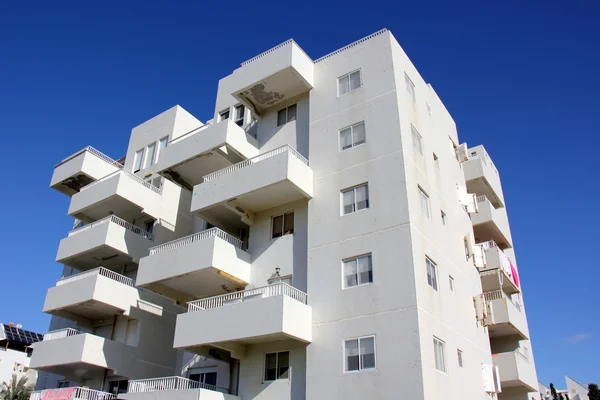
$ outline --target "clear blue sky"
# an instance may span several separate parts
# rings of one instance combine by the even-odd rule
[[[161,5],[148,1],[96,2],[96,6],[83,7],[84,2],[4,2],[0,7],[0,129],[4,145],[0,147],[3,169],[0,205],[2,212],[0,279],[0,322],[14,321],[40,333],[47,329],[49,318],[41,312],[46,290],[62,271],[54,261],[58,243],[73,223],[67,215],[68,197],[47,188],[56,162],[89,144],[116,158],[125,154],[131,128],[178,103],[203,121],[212,117],[218,80],[232,72],[241,62],[291,37],[314,59],[384,27],[391,30],[426,80],[431,82],[458,124],[460,139],[472,145],[484,143],[501,173],[521,273],[539,379],[562,387],[566,373],[582,383],[599,380],[600,338],[597,292],[600,270],[597,256],[600,194],[597,157],[600,78],[600,5],[594,1],[535,2],[393,2],[349,0],[339,7],[324,1],[270,2],[169,1]]]

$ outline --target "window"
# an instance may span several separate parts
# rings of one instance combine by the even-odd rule
[[[428,284],[435,290],[437,291],[438,289],[437,278],[437,266],[432,260],[427,257],[426,258],[427,280]]]
[[[433,340],[435,359],[435,366],[438,371],[445,373],[447,372],[446,368],[445,355],[445,342],[435,337],[434,336]]]
[[[421,210],[423,214],[427,219],[431,219],[430,206],[430,200],[428,195],[423,190],[420,186],[418,187],[419,191],[419,195]]]
[[[144,168],[147,168],[154,164],[155,161],[156,143],[153,143],[149,145],[148,144],[147,148],[145,160],[144,164]]]
[[[297,106],[298,105],[294,104],[289,106],[278,111],[277,120],[277,125],[278,127],[290,122],[296,120],[297,110]]]
[[[411,124],[411,129],[413,145],[414,149],[420,154],[423,155],[423,148],[422,137],[415,127]]]
[[[217,382],[217,372],[207,372],[203,373],[197,373],[191,374],[189,375],[189,379],[193,381],[209,385],[216,386]]]
[[[456,291],[455,290],[455,282],[453,277],[451,276],[449,276],[449,287],[452,292]]]
[[[459,349],[457,349],[457,355],[458,365],[459,367],[463,368],[463,352]]]
[[[345,372],[359,371],[376,368],[375,345],[375,336],[367,336],[355,339],[345,340],[344,344],[345,362]]]
[[[230,112],[229,108],[225,110],[224,110],[219,113],[219,117],[220,121],[226,120],[230,118],[229,117]]]
[[[344,289],[369,284],[373,282],[372,259],[371,254],[350,258],[343,260],[344,285]]]
[[[275,238],[294,233],[294,213],[290,212],[282,215],[272,217],[272,238]]]
[[[413,102],[416,102],[415,86],[411,79],[410,79],[406,73],[405,74],[405,79],[406,89],[411,98]]]
[[[285,352],[269,353],[265,355],[265,366],[264,381],[272,381],[282,379],[289,379],[289,351],[283,351]]]
[[[242,105],[237,105],[236,107],[235,105],[234,116],[234,121],[238,126],[242,127],[244,123],[245,111],[245,107]]]
[[[342,96],[359,88],[362,86],[361,75],[361,70],[357,70],[350,73],[342,76],[338,78],[338,96]]]
[[[448,225],[447,224],[447,215],[443,212],[445,211],[441,211],[441,219],[444,226]]]
[[[159,140],[158,151],[156,157],[157,162],[163,150],[167,147],[168,143],[168,137],[164,137]]]
[[[140,171],[142,167],[143,157],[144,153],[144,149],[143,148],[137,151],[136,150],[134,161],[133,171],[134,173]]]
[[[433,153],[433,157],[434,163],[435,168],[438,170],[440,169],[439,163],[439,159],[435,153]]]
[[[359,145],[365,143],[365,127],[364,121],[340,130],[340,142],[341,150],[345,150]]]
[[[431,116],[431,110],[430,106],[426,101],[426,109],[429,116]]]
[[[369,203],[368,184],[363,184],[358,186],[344,190],[342,192],[342,197],[343,215],[349,214],[363,209],[369,208]]]
[[[57,383],[57,388],[65,388],[70,386],[70,382],[67,380],[59,380]]]
[[[155,221],[153,220],[148,220],[150,221],[146,221],[144,225],[144,228],[147,232],[152,233],[153,231]]]
[[[108,392],[116,395],[118,394],[125,393],[127,392],[128,384],[128,380],[121,380],[117,381],[109,381],[108,384]]]

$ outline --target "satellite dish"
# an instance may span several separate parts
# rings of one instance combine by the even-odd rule
[[[22,328],[22,324],[17,324],[16,327],[17,329],[21,329]]]

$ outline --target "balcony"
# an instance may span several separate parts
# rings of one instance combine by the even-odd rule
[[[78,380],[79,376],[89,372],[109,370],[117,371],[118,375],[127,376],[135,374],[136,366],[136,356],[134,347],[98,336],[69,328],[45,333],[43,341],[34,344],[34,349],[30,364],[30,368],[61,375],[71,380]]]
[[[50,187],[69,196],[79,192],[83,187],[123,168],[123,165],[107,156],[90,146],[70,156],[55,166],[53,175],[51,179]]]
[[[48,290],[44,306],[43,312],[73,320],[85,319],[90,320],[104,319],[119,314],[129,315],[131,306],[135,307],[139,298],[137,290],[132,279],[104,268],[97,268],[58,280],[56,286]]]
[[[469,150],[469,160],[462,163],[465,178],[468,192],[477,194],[479,196],[486,196],[495,208],[505,207],[501,183],[498,172],[485,151],[481,145],[477,147]]]
[[[30,396],[30,400],[43,400],[58,399],[81,400],[116,400],[118,396],[110,393],[94,390],[84,387],[65,387],[67,388],[49,389],[37,391],[33,391]]]
[[[68,214],[80,220],[88,222],[98,220],[112,214],[120,215],[124,219],[131,220],[143,213],[147,214],[157,219],[161,217],[159,213],[161,208],[161,190],[128,171],[121,169],[98,180],[84,187],[76,194],[72,196]]]
[[[185,399],[204,400],[241,400],[241,397],[228,394],[226,389],[198,382],[178,376],[159,378],[135,380],[129,382],[127,393],[119,396],[126,400],[169,400],[185,398]]]
[[[537,391],[537,379],[534,366],[526,355],[525,355],[518,350],[513,352],[493,354],[493,364],[498,367],[500,376],[502,389],[514,388],[514,391],[519,390],[525,393]]]
[[[489,241],[476,245],[483,248],[485,263],[485,267],[480,269],[479,268],[483,292],[502,290],[509,295],[520,292],[520,284],[517,270],[515,265],[493,241]]]
[[[253,215],[258,212],[301,199],[312,199],[313,183],[313,175],[306,159],[290,146],[286,145],[203,177],[205,182],[194,187],[191,210],[214,225],[225,226],[243,227],[239,221],[249,225],[253,224]]]
[[[207,230],[154,247],[150,249],[150,255],[141,259],[137,279],[137,285],[161,293],[167,293],[185,301],[242,290],[247,284],[250,277],[251,255],[242,250],[242,241],[217,228],[212,228]]]
[[[267,286],[199,300],[188,303],[188,313],[178,314],[173,347],[200,353],[203,347],[210,347],[230,351],[234,358],[243,359],[245,355],[245,345],[290,339],[309,344],[312,340],[312,309],[307,304],[306,294],[284,282]]]
[[[472,222],[476,241],[478,243],[490,241],[494,241],[501,249],[512,248],[512,241],[507,217],[505,208],[496,209],[486,196],[477,196],[477,200],[479,212],[471,215]]]
[[[236,69],[229,78],[230,82],[231,95],[251,110],[256,118],[260,119],[261,115],[264,110],[281,102],[308,91],[313,87],[314,63],[293,40],[289,40],[241,64],[240,68]]]
[[[490,292],[484,292],[485,301],[488,305],[489,313],[487,317],[484,321],[488,329],[490,337],[513,336],[517,336],[519,340],[527,340],[528,336],[527,321],[521,305],[513,300],[501,290]]]
[[[189,188],[202,182],[203,176],[237,163],[245,159],[255,157],[258,153],[258,145],[256,140],[230,119],[228,119],[215,125],[205,125],[184,135],[178,137],[170,141],[167,146],[161,153],[157,168],[160,173],[182,183]]]
[[[146,256],[149,248],[152,244],[152,234],[113,215],[73,230],[60,242],[56,258],[56,262],[84,271],[101,266],[111,269],[121,268],[127,264],[138,261],[141,257]]]

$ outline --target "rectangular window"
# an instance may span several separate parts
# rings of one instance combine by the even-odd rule
[[[427,257],[426,258],[427,280],[428,284],[435,290],[437,291],[438,289],[437,278],[437,265],[431,260]]]
[[[414,149],[420,154],[423,155],[423,148],[422,137],[415,127],[411,124],[411,130],[413,145]]]
[[[141,150],[136,151],[134,161],[133,171],[134,173],[140,171],[142,167],[143,158],[144,152],[144,148],[140,149]]]
[[[65,388],[70,386],[70,384],[68,380],[61,380],[57,382],[57,388]]]
[[[294,213],[290,212],[282,215],[274,216],[272,219],[272,238],[275,238],[294,233]]]
[[[362,86],[361,71],[357,70],[342,76],[338,78],[338,96],[342,96],[359,88]]]
[[[237,105],[235,108],[235,112],[234,121],[238,126],[242,127],[244,123],[245,109],[246,108],[242,105]]]
[[[361,122],[346,128],[340,130],[340,142],[341,150],[345,150],[359,145],[365,143],[365,128],[364,121]]]
[[[447,215],[443,212],[445,211],[441,211],[441,219],[444,226],[448,225],[447,224]]]
[[[457,349],[457,355],[458,363],[459,367],[463,368],[463,352],[459,349]]]
[[[216,386],[217,378],[217,372],[208,372],[204,373],[197,373],[191,374],[189,375],[189,379],[193,381],[209,385]]]
[[[224,110],[219,113],[219,120],[221,121],[229,119],[230,110],[229,108],[225,110]]]
[[[278,111],[277,120],[277,127],[281,126],[285,125],[285,124],[296,120],[297,112],[297,106],[298,105],[294,104],[289,106]]]
[[[120,380],[118,381],[109,381],[108,384],[108,392],[115,395],[121,394],[127,392],[128,384],[128,380]]]
[[[445,342],[433,336],[433,340],[435,359],[435,366],[438,371],[445,373],[447,372],[446,368],[445,353]]]
[[[272,381],[282,379],[289,379],[289,354],[288,350],[283,352],[269,353],[265,355],[265,362],[264,381]]]
[[[156,157],[157,162],[163,150],[167,147],[168,143],[168,136],[166,137],[164,137],[159,140],[158,151]]]
[[[144,223],[144,228],[147,232],[152,233],[153,231],[155,221],[153,220],[149,220]]]
[[[155,161],[156,143],[153,143],[149,145],[148,144],[147,148],[144,166],[144,168],[147,168],[153,165]]]
[[[452,292],[456,291],[455,290],[455,282],[453,277],[451,276],[449,276],[449,287]]]
[[[344,342],[345,364],[345,372],[359,371],[376,368],[375,343],[375,336],[367,336],[355,339],[345,340]]]
[[[415,86],[411,79],[410,79],[406,73],[405,74],[405,79],[406,89],[411,98],[413,102],[416,102]]]
[[[344,285],[344,289],[363,285],[373,283],[372,258],[370,254],[359,256],[343,260]]]
[[[421,209],[422,213],[427,219],[431,219],[430,204],[430,200],[428,195],[423,190],[420,186],[418,188],[419,192],[419,196]]]
[[[363,209],[369,208],[369,201],[368,184],[364,184],[348,189],[342,191],[342,197],[343,215],[349,214]]]

